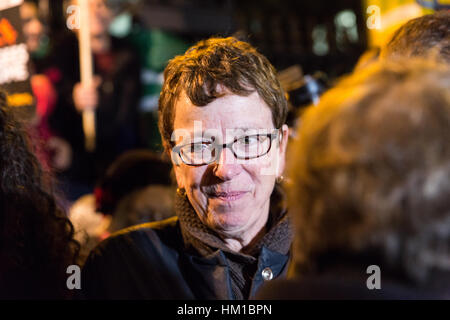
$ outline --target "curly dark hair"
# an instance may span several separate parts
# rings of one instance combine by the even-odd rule
[[[48,173],[42,170],[37,159],[33,153],[27,135],[24,131],[24,126],[14,116],[11,109],[7,106],[6,95],[0,91],[0,262],[0,297],[8,299],[36,298],[40,299],[69,298],[70,293],[66,286],[66,269],[69,265],[76,264],[80,245],[73,238],[74,231],[72,225],[61,208],[57,204],[52,187],[51,179]]]
[[[450,174],[450,71],[446,65],[436,65],[433,61],[407,60],[403,62],[393,61],[373,64],[341,81],[336,87],[325,94],[317,107],[310,107],[303,115],[298,133],[298,140],[291,145],[288,173],[293,183],[289,190],[289,208],[296,223],[295,263],[297,272],[326,269],[327,265],[322,263],[333,253],[337,260],[343,256],[368,257],[374,262],[416,283],[425,282],[432,270],[449,272],[450,268]]]
[[[212,38],[201,41],[186,51],[184,55],[178,56],[170,61],[164,72],[164,82],[159,101],[159,127],[166,153],[174,146],[171,140],[175,115],[175,104],[180,95],[184,91],[193,104],[197,106],[205,106],[226,93],[217,91],[218,84],[224,87],[231,93],[242,96],[247,96],[256,91],[271,110],[273,122],[276,128],[280,128],[286,121],[288,107],[285,94],[276,75],[276,70],[267,59],[248,43],[239,40],[233,37],[226,38]]]

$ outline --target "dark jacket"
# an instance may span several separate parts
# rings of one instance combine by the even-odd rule
[[[104,241],[91,253],[83,269],[82,276],[82,284],[83,298],[88,299],[234,299],[233,293],[231,289],[230,268],[225,252],[219,249],[207,256],[203,256],[190,250],[186,250],[178,218],[174,217],[159,223],[150,223],[127,229]],[[258,255],[257,268],[252,279],[250,297],[254,296],[263,282],[263,269],[267,277],[268,267],[275,278],[285,274],[289,256],[270,250],[263,245]]]

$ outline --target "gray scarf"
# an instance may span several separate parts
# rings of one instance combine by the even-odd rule
[[[177,195],[175,203],[175,207],[176,213],[179,219],[184,241],[187,246],[192,246],[200,255],[205,256],[214,252],[218,249],[223,251],[227,258],[230,269],[231,283],[235,299],[248,299],[250,292],[253,277],[256,271],[259,252],[263,246],[271,250],[287,255],[291,245],[293,237],[293,230],[289,216],[287,214],[285,197],[281,188],[276,186],[271,196],[271,204],[269,218],[266,226],[267,232],[246,254],[233,251],[226,247],[224,242],[216,233],[201,222],[186,196]]]

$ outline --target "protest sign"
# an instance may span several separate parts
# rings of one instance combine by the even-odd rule
[[[25,120],[29,120],[33,118],[35,114],[35,103],[30,84],[29,57],[22,29],[23,25],[20,14],[20,6],[24,0],[0,0],[0,88],[8,93],[8,104],[14,112],[18,114],[19,119]]]

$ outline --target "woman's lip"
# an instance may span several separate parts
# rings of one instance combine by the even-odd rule
[[[209,197],[219,199],[223,201],[234,201],[239,199],[243,197],[247,192],[245,191],[234,191],[230,192],[218,192],[210,194],[209,193]]]

